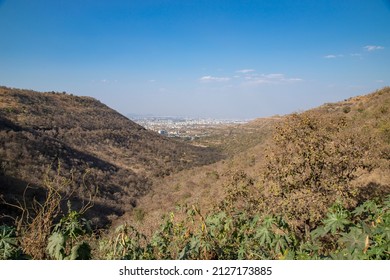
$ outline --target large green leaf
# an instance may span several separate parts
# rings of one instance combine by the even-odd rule
[[[363,251],[366,245],[366,241],[368,237],[361,229],[357,227],[352,227],[349,233],[341,233],[342,237],[340,238],[340,242],[345,245],[349,252],[353,253],[357,251],[363,253]]]
[[[66,259],[73,260],[87,260],[91,259],[91,248],[88,243],[84,242],[81,243],[77,245],[72,248],[71,253]]]
[[[335,212],[328,214],[327,219],[324,220],[324,228],[325,232],[330,232],[333,234],[337,233],[338,231],[342,231],[346,228],[344,227],[352,222],[348,219],[348,212],[343,210],[340,210]]]
[[[19,250],[18,247],[18,241],[15,234],[15,229],[11,227],[5,225],[1,225],[3,226],[0,226],[0,259],[6,260],[5,259],[15,258],[16,257]]]
[[[65,245],[66,241],[65,237],[62,233],[56,232],[55,232],[49,237],[47,249],[50,256],[51,257],[55,259],[60,260],[64,259],[65,255]]]
[[[272,232],[267,228],[267,227],[263,226],[259,228],[256,233],[255,238],[258,238],[260,242],[261,245],[271,245],[273,236]]]

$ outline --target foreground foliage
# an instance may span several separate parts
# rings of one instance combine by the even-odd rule
[[[348,210],[336,203],[329,209],[326,217],[322,220],[320,225],[302,238],[298,236],[287,222],[280,216],[273,216],[269,215],[262,217],[243,212],[239,213],[229,213],[225,211],[216,212],[203,216],[198,208],[194,206],[183,209],[186,213],[186,218],[178,221],[172,212],[150,239],[140,233],[131,225],[122,225],[117,228],[114,234],[108,237],[103,237],[96,241],[99,246],[92,252],[91,244],[81,239],[90,233],[87,221],[83,220],[76,211],[71,211],[61,219],[46,242],[49,257],[55,259],[88,259],[92,258],[113,259],[230,259],[364,259],[390,259],[390,195],[380,202],[372,200],[367,201],[353,209]],[[12,259],[19,258],[23,249],[14,233],[14,228],[2,226],[0,234],[0,259]]]
[[[2,225],[1,227],[0,225],[0,259],[4,260],[5,259],[14,259],[19,257],[20,255],[20,249],[18,245],[18,240],[16,236],[15,229],[15,228],[6,225]]]
[[[110,258],[127,259],[288,259],[390,259],[390,195],[384,201],[380,203],[370,200],[351,210],[344,209],[340,204],[333,205],[329,210],[326,217],[319,226],[310,232],[303,238],[298,237],[288,223],[280,216],[266,216],[262,218],[258,215],[249,215],[245,212],[239,213],[228,213],[223,211],[209,214],[205,217],[200,214],[199,209],[192,207],[187,210],[187,219],[180,221],[176,221],[172,213],[148,241],[133,228],[120,226],[117,230],[117,235],[108,241],[109,246],[104,249]]]
[[[61,218],[60,222],[56,224],[52,233],[48,239],[47,251],[51,258],[59,260],[74,260],[91,259],[91,248],[89,244],[82,240],[82,236],[91,233],[90,223],[82,217],[80,213],[71,209],[70,204],[69,205],[69,210],[68,214]]]

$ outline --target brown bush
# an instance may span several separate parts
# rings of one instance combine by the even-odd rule
[[[294,221],[298,228],[303,231],[305,226],[313,227],[323,216],[330,205],[336,201],[340,201],[346,207],[352,207],[358,202],[360,189],[358,185],[350,183],[363,172],[371,168],[370,139],[346,130],[347,123],[344,118],[334,118],[328,119],[312,113],[290,115],[284,123],[276,127],[273,144],[268,148],[267,159],[261,182],[264,188],[259,200],[259,208],[266,212],[283,213],[287,219]],[[269,212],[269,205],[273,206]]]

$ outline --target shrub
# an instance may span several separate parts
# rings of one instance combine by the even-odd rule
[[[144,210],[140,208],[136,208],[132,211],[134,211],[134,217],[136,221],[142,223],[144,220],[146,214]]]
[[[148,250],[150,246],[145,246],[146,236],[140,233],[132,226],[127,224],[119,225],[115,230],[115,234],[110,237],[106,238],[102,238],[99,243],[99,251],[102,258],[110,260],[117,259],[133,259],[131,260],[149,259],[153,258],[152,254],[148,254],[147,250]]]
[[[274,137],[274,145],[269,147],[266,156],[265,170],[261,180],[264,190],[258,203],[263,205],[263,209],[267,209],[267,205],[272,204],[272,213],[281,213],[291,221],[296,221],[296,227],[303,234],[317,225],[324,215],[328,207],[338,199],[347,207],[353,207],[359,200],[359,187],[350,183],[359,175],[362,170],[370,168],[370,140],[359,135],[344,131],[348,124],[344,118],[337,118],[327,119],[313,113],[305,113],[290,115],[284,123],[276,127]]]
[[[69,202],[68,206],[69,210],[68,214],[61,218],[58,224],[56,224],[52,233],[48,239],[47,250],[50,257],[59,260],[76,260],[91,259],[91,247],[87,242],[80,240],[84,235],[92,232],[89,221],[81,217],[81,213],[76,211],[72,211]]]
[[[343,108],[343,112],[346,114],[350,112],[351,111],[351,107],[349,106],[344,106]]]
[[[366,201],[351,211],[344,209],[341,205],[337,204],[330,208],[326,218],[318,228],[312,231],[313,243],[318,247],[317,254],[327,258],[338,259],[389,259],[390,253],[390,195],[382,203],[372,200]]]

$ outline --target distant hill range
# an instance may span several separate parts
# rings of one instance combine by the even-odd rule
[[[66,197],[70,197],[74,207],[80,207],[94,196],[94,206],[88,213],[100,227],[111,220],[136,206],[138,198],[149,192],[154,178],[163,177],[173,172],[211,163],[221,159],[221,154],[211,148],[197,147],[161,136],[154,132],[149,131],[93,98],[75,96],[71,94],[52,92],[39,92],[28,90],[0,87],[0,193],[3,202],[14,204],[24,201],[28,204],[34,198],[39,200],[44,198],[48,185],[55,184]],[[0,207],[0,216],[18,215],[18,211],[12,207],[3,203]]]

